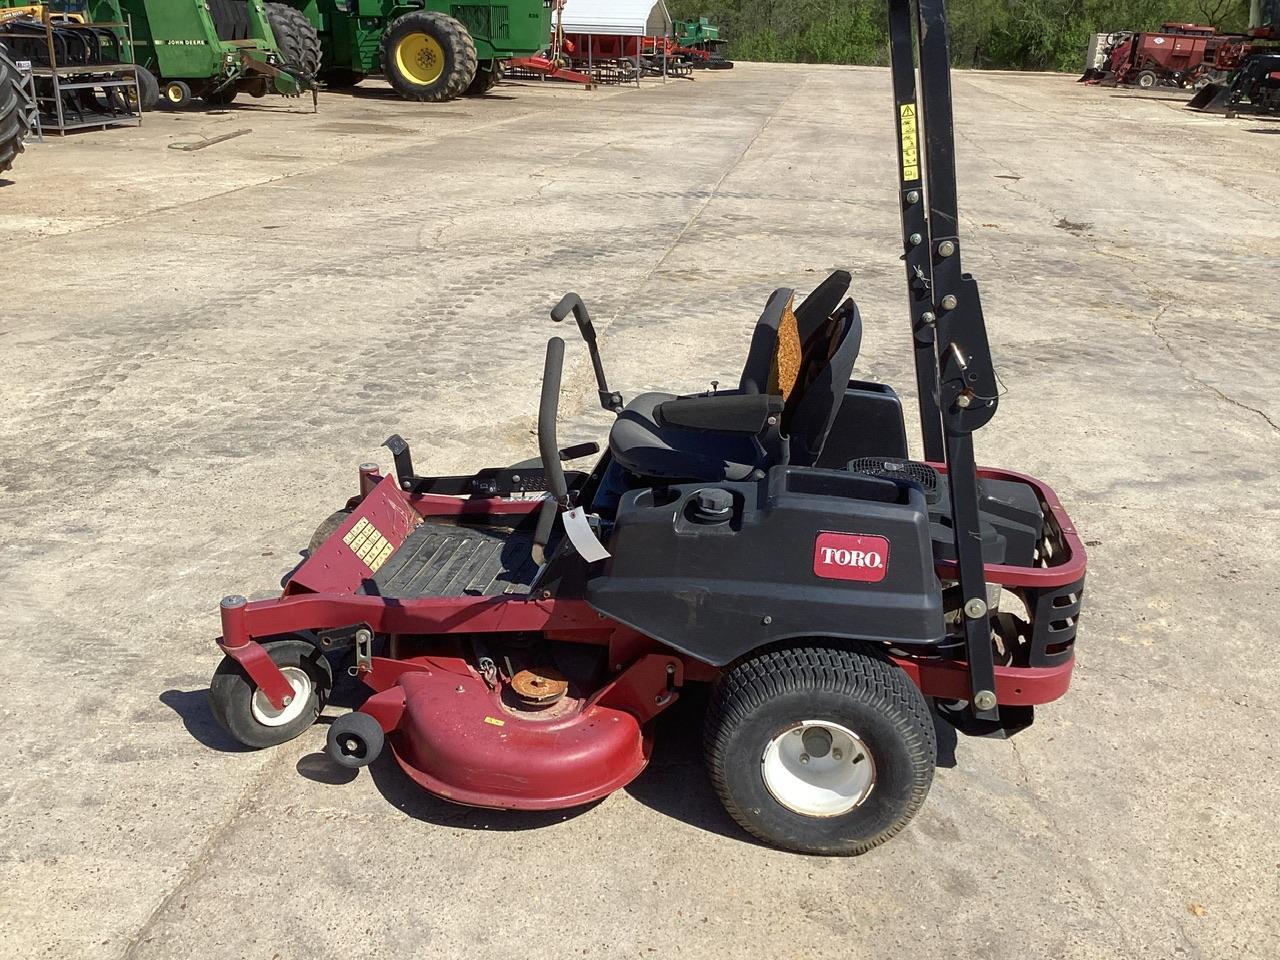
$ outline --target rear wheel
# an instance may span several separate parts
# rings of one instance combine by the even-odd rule
[[[136,69],[137,91],[137,105],[142,112],[152,111],[158,106],[160,98],[160,84],[158,78],[148,69],[138,65]]]
[[[26,116],[22,108],[25,98],[19,83],[17,68],[4,51],[0,48],[0,173],[9,170],[18,154],[24,152],[24,139],[29,131]]]
[[[1158,78],[1155,72],[1148,70],[1142,70],[1137,76],[1135,81],[1137,86],[1142,89],[1151,89],[1158,85]]]
[[[285,639],[262,642],[263,647],[294,689],[292,700],[282,708],[275,708],[237,661],[227,656],[220,663],[210,684],[209,699],[212,714],[221,727],[242,744],[256,748],[274,746],[295,738],[314,723],[323,708],[333,684],[332,672],[327,660],[312,644],[302,640]]]
[[[424,102],[440,102],[454,99],[466,91],[476,76],[477,58],[473,40],[463,24],[451,17],[435,12],[415,11],[398,18],[385,33],[382,42],[382,60],[387,79],[400,95],[408,99]]]
[[[475,76],[465,91],[466,96],[482,96],[495,87],[500,81],[502,72],[501,61],[492,60],[479,63]]]
[[[891,838],[910,821],[927,797],[937,756],[934,729],[926,700],[898,667],[868,648],[808,647],[771,651],[741,662],[722,678],[708,710],[704,743],[713,783],[727,811],[746,830],[766,842],[785,849],[812,854],[858,855]]]
[[[322,52],[320,39],[316,28],[302,12],[284,3],[265,3],[268,22],[281,53],[287,64],[304,72],[308,78],[313,78],[320,69]]]
[[[225,106],[231,104],[236,98],[239,91],[234,84],[229,84],[226,86],[218,89],[210,88],[203,92],[202,97],[208,104],[216,106]]]

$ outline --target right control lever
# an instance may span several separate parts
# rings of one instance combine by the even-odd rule
[[[580,333],[588,348],[598,388],[599,399],[603,408],[616,414],[621,412],[624,406],[622,394],[609,390],[597,345],[596,334],[587,309],[581,298],[575,292],[568,292],[551,311],[551,318],[556,322],[561,322],[572,312],[576,320]]]

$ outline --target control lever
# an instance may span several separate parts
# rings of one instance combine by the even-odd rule
[[[597,345],[596,334],[587,309],[581,298],[575,292],[568,292],[551,311],[551,319],[556,322],[561,322],[572,312],[577,323],[580,333],[588,348],[598,388],[598,394],[602,408],[617,414],[623,410],[623,399],[620,393],[609,390]]]

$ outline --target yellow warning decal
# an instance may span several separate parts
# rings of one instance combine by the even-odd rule
[[[500,727],[505,725],[505,721],[494,717],[486,716],[484,719],[484,723]]]
[[[343,541],[369,569],[372,574],[379,569],[394,550],[392,545],[368,519],[362,517],[352,529],[344,536]]]
[[[902,163],[902,179],[904,183],[919,180],[919,164],[916,105],[903,103],[900,107],[900,132]]]

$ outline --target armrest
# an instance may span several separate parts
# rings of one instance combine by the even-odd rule
[[[670,400],[660,404],[654,410],[655,421],[660,425],[689,430],[756,435],[765,429],[771,416],[776,418],[783,409],[782,397],[768,394],[739,394],[722,396],[699,396]]]

